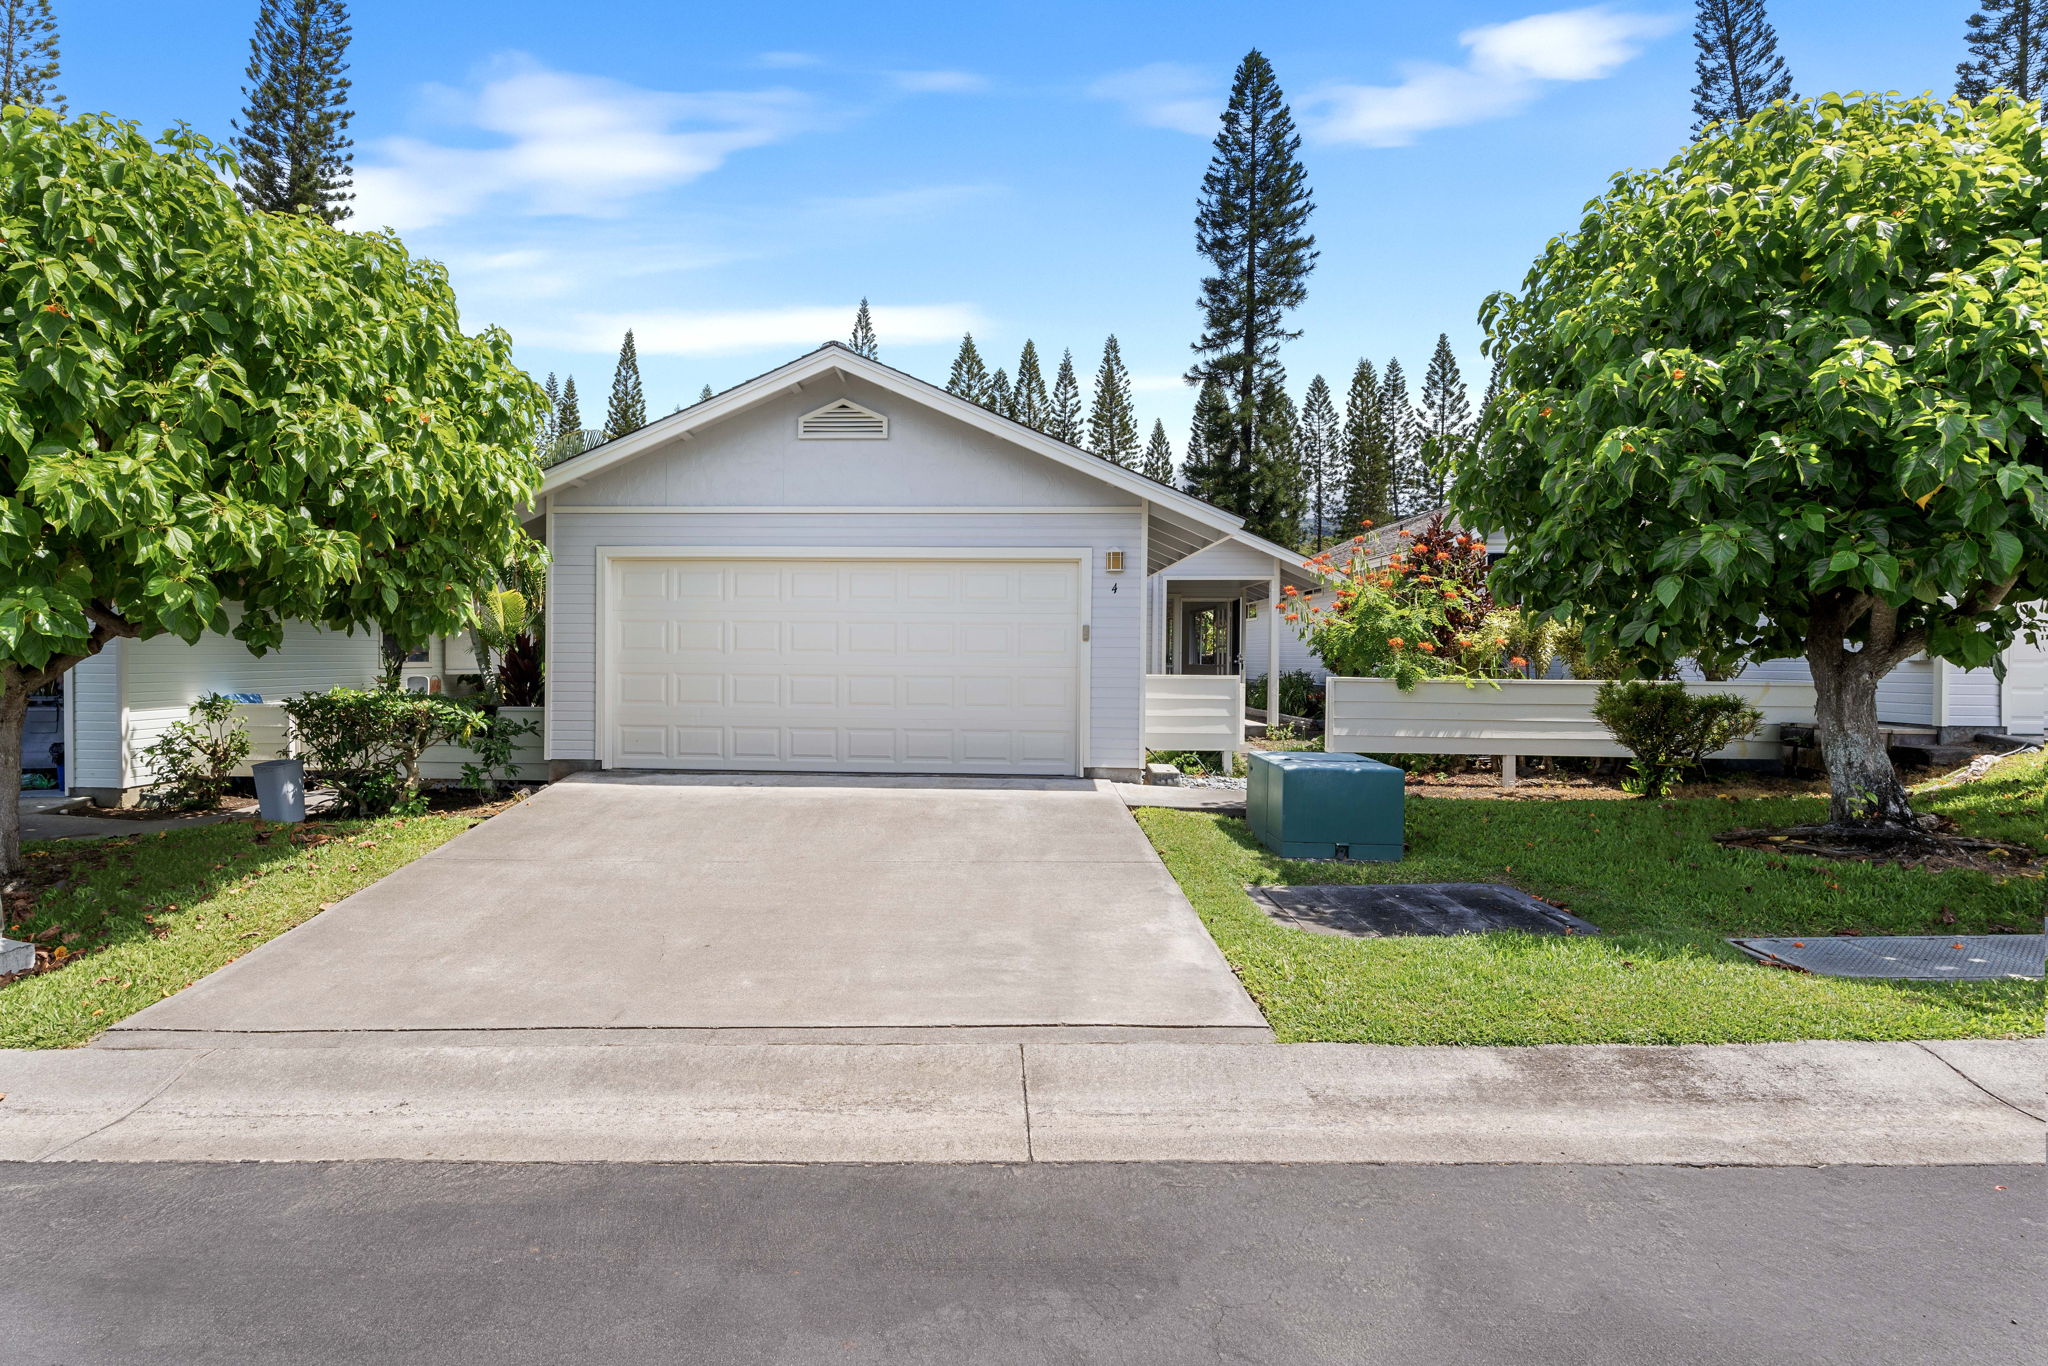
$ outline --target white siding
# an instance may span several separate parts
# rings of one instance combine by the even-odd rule
[[[680,508],[923,507],[979,508],[1138,505],[1134,497],[898,395],[856,381],[829,388],[816,384],[769,401],[696,434],[644,454],[556,494],[558,504]],[[797,419],[830,399],[844,396],[890,418],[890,435],[886,440],[828,441],[797,439]],[[1135,557],[1140,541],[1134,531],[1125,547]]]
[[[1140,510],[1108,508],[1098,512],[982,513],[839,512],[834,514],[633,512],[593,513],[559,505],[554,509],[549,619],[549,759],[595,759],[597,570],[600,547],[957,548],[983,550],[1071,547],[1090,550],[1084,573],[1091,601],[1090,710],[1086,762],[1089,767],[1137,768],[1142,760],[1140,739],[1142,577],[1135,573],[1104,573],[1102,551],[1111,548],[1135,549],[1142,527]],[[840,450],[888,443],[814,443]]]
[[[286,624],[282,646],[262,656],[253,655],[243,643],[229,636],[209,634],[193,645],[171,636],[124,642],[125,716],[112,732],[120,736],[122,753],[118,780],[102,783],[79,778],[81,785],[132,787],[151,782],[138,755],[170,725],[185,718],[191,701],[210,693],[257,693],[269,701],[288,695],[338,686],[364,687],[373,684],[380,664],[377,638],[368,632],[345,633],[293,621]]]
[[[1225,539],[1159,571],[1163,577],[1171,579],[1239,579],[1265,582],[1283,565],[1268,554],[1234,539]]]
[[[112,788],[122,786],[121,761],[121,655],[132,643],[116,639],[98,654],[79,663],[65,675],[65,695],[67,742],[65,782],[69,788]]]

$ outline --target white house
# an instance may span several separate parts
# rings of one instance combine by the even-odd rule
[[[548,469],[532,524],[550,546],[544,753],[551,775],[591,768],[1136,776],[1148,748],[1237,748],[1242,738],[1242,677],[1307,659],[1290,632],[1270,632],[1280,590],[1315,586],[1297,553],[1245,533],[1239,518],[834,344]],[[67,712],[68,786],[103,800],[127,800],[149,781],[136,753],[202,692],[283,694],[371,680],[379,663],[374,639],[301,627],[261,660],[232,640],[124,642],[72,672]],[[439,643],[419,672],[450,675],[475,666],[453,642]]]

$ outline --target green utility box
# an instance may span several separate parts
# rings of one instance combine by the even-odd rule
[[[1404,853],[1404,772],[1359,754],[1251,751],[1249,757],[1247,808],[1250,831],[1267,848],[1285,858],[1399,861]]]

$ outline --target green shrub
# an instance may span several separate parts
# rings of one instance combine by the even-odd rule
[[[1288,670],[1280,675],[1280,710],[1282,714],[1314,719],[1323,716],[1325,688],[1322,680],[1306,670]],[[1262,709],[1266,707],[1266,676],[1248,677],[1245,682],[1246,705]]]
[[[1635,680],[1604,682],[1595,697],[1594,715],[1634,757],[1635,779],[1624,785],[1646,798],[1661,797],[1706,756],[1752,735],[1762,723],[1762,713],[1739,698],[1728,694],[1692,694],[1680,683]]]
[[[418,802],[420,757],[435,744],[466,741],[485,724],[481,712],[436,695],[382,689],[370,691],[336,688],[324,693],[307,693],[285,699],[279,704],[286,715],[295,750],[305,761],[309,784],[333,788],[341,812],[376,817]]]
[[[476,758],[476,762],[463,764],[462,784],[488,796],[495,795],[499,788],[510,783],[516,740],[538,733],[539,725],[537,721],[519,721],[494,711],[487,710],[477,715],[477,722],[461,742]]]
[[[249,757],[252,742],[246,726],[229,698],[210,694],[190,704],[187,720],[171,724],[140,756],[156,782],[145,799],[151,807],[184,811],[209,811],[218,807],[230,784],[233,770]]]

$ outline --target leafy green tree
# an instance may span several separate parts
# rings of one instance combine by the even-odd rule
[[[963,335],[963,340],[954,360],[946,386],[948,391],[976,403],[986,403],[990,380],[986,367],[970,333]]]
[[[1743,122],[1773,101],[1791,98],[1791,78],[1777,52],[1776,30],[1767,17],[1764,0],[1698,0],[1694,36],[1698,84],[1693,88],[1696,135],[1714,122]]]
[[[1083,409],[1078,380],[1070,350],[1064,349],[1049,402],[1048,417],[1045,428],[1048,434],[1071,446],[1080,447],[1084,442]]]
[[[1174,457],[1173,450],[1162,420],[1156,419],[1139,465],[1139,472],[1160,483],[1171,485],[1174,477]]]
[[[277,647],[289,619],[342,628],[370,625],[412,642],[464,628],[479,568],[537,555],[518,519],[539,487],[531,436],[542,415],[540,390],[513,364],[504,332],[465,335],[444,272],[382,233],[342,233],[309,215],[249,214],[236,199],[229,157],[197,134],[176,129],[154,145],[130,123],[10,109],[0,121],[0,460],[0,789],[18,786],[22,723],[29,694],[119,639],[228,633],[258,653]],[[0,874],[19,869],[18,812],[0,802]]]
[[[1971,56],[1957,67],[1957,95],[1970,100],[1982,99],[1991,89],[2002,87],[2025,99],[2040,100],[2048,86],[2048,0],[1984,0],[1966,22],[1966,44]]]
[[[1443,505],[1451,472],[1470,447],[1474,422],[1465,384],[1445,333],[1440,335],[1424,377],[1415,418],[1416,459],[1412,468],[1416,484],[1407,494],[1406,501],[1417,510]]]
[[[1395,519],[1395,472],[1392,449],[1387,438],[1380,382],[1376,369],[1368,359],[1359,360],[1347,392],[1343,436],[1343,531],[1355,537],[1368,521],[1376,527]]]
[[[272,212],[312,211],[334,224],[351,215],[352,144],[346,133],[350,120],[346,55],[351,32],[343,0],[262,0],[246,73],[245,104],[233,144],[238,158],[242,199],[252,208]]]
[[[1213,503],[1224,476],[1211,452],[1216,451],[1227,457],[1234,439],[1230,406],[1218,381],[1209,378],[1200,385],[1194,407],[1187,450],[1182,466],[1183,489],[1193,496]]]
[[[646,407],[633,333],[629,328],[624,335],[613,379],[603,434],[608,441],[647,425]]]
[[[1316,549],[1340,530],[1336,524],[1341,505],[1344,464],[1344,451],[1340,421],[1331,390],[1322,375],[1316,375],[1306,391],[1296,433],[1296,454],[1301,468],[1304,499],[1307,507],[1304,541]]]
[[[878,341],[874,329],[868,299],[863,297],[859,304],[849,341],[850,348],[857,354],[870,359],[879,359]]]
[[[1826,97],[1772,108],[1697,142],[1660,170],[1622,175],[1532,267],[1521,295],[1495,295],[1484,307],[1491,353],[1503,359],[1503,392],[1484,452],[1459,473],[1454,500],[1467,522],[1510,538],[1495,584],[1502,595],[1554,614],[1579,610],[1597,642],[1626,650],[1653,670],[1704,650],[1731,649],[1750,661],[1804,655],[1818,690],[1817,730],[1830,777],[1832,822],[1898,835],[1918,827],[1877,728],[1876,686],[1895,666],[1921,652],[1971,668],[1991,664],[2020,631],[2039,627],[2048,578],[2048,422],[2044,417],[2040,320],[2048,311],[2040,244],[2048,166],[2038,107],[2007,96],[1959,107],[1928,99]]]
[[[1315,205],[1298,155],[1300,139],[1268,60],[1253,49],[1238,68],[1203,185],[1196,221],[1197,247],[1213,267],[1200,289],[1205,329],[1193,346],[1198,358],[1187,377],[1196,384],[1216,380],[1232,410],[1232,435],[1212,437],[1205,455],[1210,501],[1242,515],[1261,495],[1255,487],[1269,476],[1258,469],[1260,431],[1269,419],[1259,406],[1262,396],[1280,391],[1279,349],[1300,334],[1286,327],[1287,314],[1306,298],[1306,281],[1318,256],[1305,226]]]
[[[1046,386],[1038,353],[1033,340],[1027,339],[1023,345],[1012,390],[1011,415],[1016,420],[1036,429],[1045,430],[1048,424],[1051,402]]]
[[[49,0],[0,0],[0,104],[48,108],[62,115],[67,106],[56,85],[60,72],[59,36]]]
[[[1087,449],[1097,456],[1127,468],[1136,468],[1139,455],[1139,440],[1128,375],[1123,364],[1117,339],[1113,334],[1106,339],[1102,359],[1096,375],[1093,401],[1088,418]]]
[[[989,378],[982,405],[999,415],[1007,417],[1012,415],[1014,404],[1011,383],[1005,371],[999,366]]]

